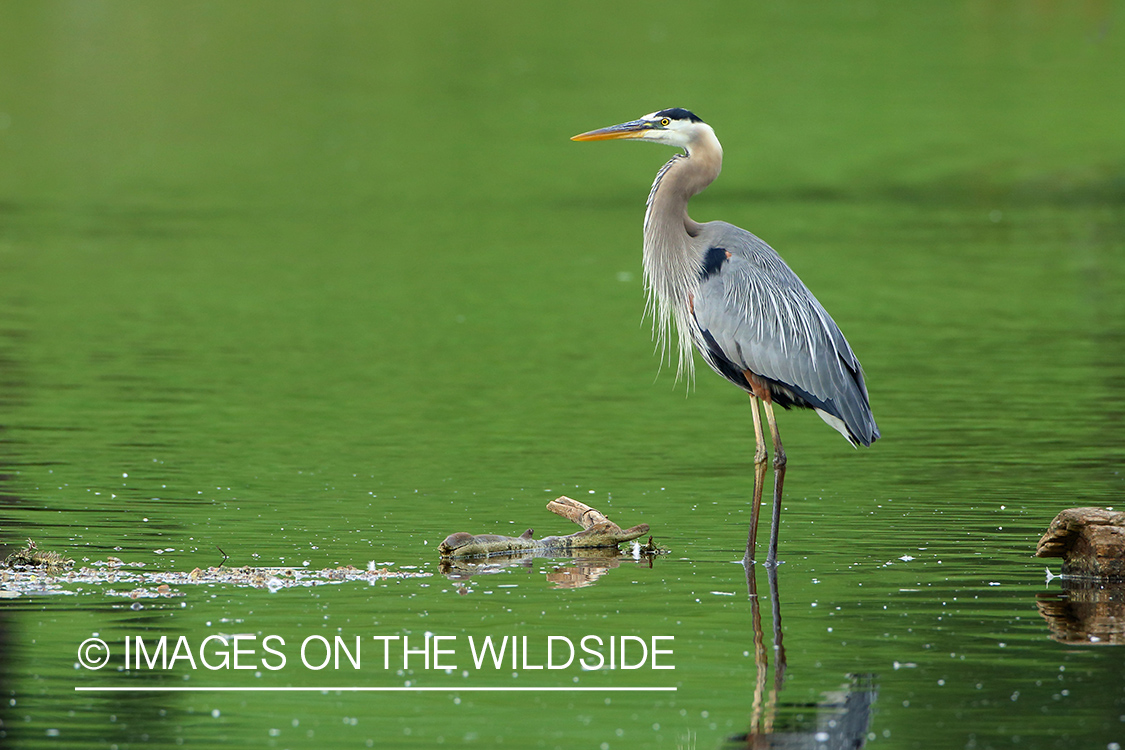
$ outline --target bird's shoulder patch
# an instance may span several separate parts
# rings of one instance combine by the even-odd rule
[[[732,253],[724,248],[720,247],[712,247],[707,250],[704,256],[700,271],[700,277],[701,281],[705,280],[719,273],[725,263],[732,257]]]

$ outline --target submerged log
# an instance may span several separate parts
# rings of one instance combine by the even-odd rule
[[[555,588],[578,588],[593,585],[606,573],[621,566],[623,561],[652,564],[653,555],[643,553],[639,558],[623,555],[616,547],[602,548],[586,548],[566,554],[543,551],[500,552],[478,557],[441,557],[438,570],[452,581],[459,583],[458,593],[464,594],[468,593],[467,583],[476,577],[499,573],[512,568],[523,568],[530,572],[537,557],[565,557],[567,561],[544,570],[546,582]]]
[[[1064,509],[1051,523],[1047,531],[1039,541],[1036,554],[1040,557],[1063,557],[1062,574],[1069,577],[1093,578],[1110,581],[1125,581],[1125,513],[1095,507]]]
[[[619,544],[638,538],[649,531],[648,524],[640,524],[624,530],[599,511],[573,499],[564,496],[548,503],[547,509],[582,526],[583,530],[567,536],[550,536],[539,539],[534,538],[531,528],[518,537],[510,537],[492,534],[473,535],[463,532],[451,534],[439,546],[439,551],[443,558],[464,558],[516,552],[537,552],[567,554],[575,550],[605,548],[616,548]]]

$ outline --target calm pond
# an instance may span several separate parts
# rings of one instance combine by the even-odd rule
[[[5,747],[366,747],[721,748],[726,747],[1119,748],[1125,744],[1125,653],[1103,624],[1070,622],[1099,594],[1098,617],[1122,617],[1120,592],[1069,591],[1047,577],[1034,545],[1058,511],[1077,506],[1125,507],[1125,26],[1121,3],[883,2],[777,4],[555,3],[58,2],[0,5],[0,559],[31,539],[105,575],[2,586],[17,597],[0,599],[0,733]],[[779,414],[789,460],[777,576],[740,566],[753,479],[753,432],[747,398],[704,367],[686,384],[653,351],[640,274],[641,222],[651,179],[673,150],[652,145],[570,143],[570,135],[679,105],[712,123],[726,150],[723,175],[691,205],[696,220],[726,219],[771,242],[835,317],[863,363],[882,440],[856,451],[808,411]],[[592,504],[623,526],[646,523],[666,555],[605,561],[538,559],[466,573],[442,571],[436,545],[451,532],[565,534],[575,528],[544,508],[561,494]],[[137,582],[136,576],[222,565],[323,570],[347,565],[391,572],[310,586]],[[83,667],[95,637],[113,654],[104,670]],[[135,662],[137,639],[154,660],[161,636],[172,664]],[[493,660],[481,650],[487,637],[521,649]]]

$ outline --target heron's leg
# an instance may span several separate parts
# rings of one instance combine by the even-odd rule
[[[767,465],[767,452],[759,408],[759,398],[750,393],[750,399],[755,435],[756,447],[754,456],[755,468],[755,478],[752,503],[751,516],[747,545],[744,557],[744,564],[748,564],[754,561],[755,557],[756,535],[759,521],[764,482]]]
[[[771,401],[763,400],[764,406],[774,446],[774,472],[775,478],[770,545],[766,561],[767,565],[776,563],[779,531],[782,493],[785,472],[786,458],[782,445]]]

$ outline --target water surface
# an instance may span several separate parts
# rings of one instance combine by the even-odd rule
[[[132,599],[95,586],[4,600],[2,733],[11,746],[495,747],[717,747],[752,730],[816,736],[846,703],[871,747],[1112,747],[1125,742],[1125,658],[1119,648],[1058,643],[1040,611],[1045,563],[1032,557],[1037,538],[1063,507],[1121,504],[1125,430],[1125,194],[1121,14],[1117,4],[811,4],[768,8],[573,6],[248,3],[191,6],[61,2],[4,6],[0,19],[0,539],[13,550],[28,537],[86,563],[116,557],[174,571],[214,565],[379,566],[433,574],[423,578],[287,590],[185,587],[169,598]],[[691,205],[694,218],[731,220],[774,244],[833,314],[864,363],[883,440],[856,452],[810,413],[781,415],[789,464],[776,595],[760,570],[752,600],[740,559],[749,513],[753,439],[746,399],[704,368],[690,388],[660,365],[641,314],[640,223],[650,180],[669,153],[650,146],[569,143],[569,135],[669,106],[689,106],[714,126],[726,149],[723,176]],[[75,664],[85,638],[233,635],[422,636],[674,637],[674,670],[597,670],[455,669],[85,671]],[[626,561],[583,588],[556,588],[555,572],[573,562],[541,560],[463,582],[440,576],[435,545],[451,531],[566,533],[542,506],[563,493],[592,504],[624,525],[645,522],[670,553],[647,564]],[[435,693],[75,693],[74,686],[407,686],[451,687]],[[676,693],[472,693],[456,687],[676,686]],[[780,614],[786,669],[775,682],[774,614]]]

